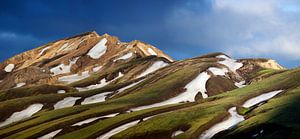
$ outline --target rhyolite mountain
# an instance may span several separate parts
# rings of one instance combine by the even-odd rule
[[[177,61],[152,45],[137,40],[130,42],[122,42],[116,37],[105,34],[101,36],[94,32],[89,32],[75,36],[55,41],[17,55],[3,61],[0,66],[0,138],[22,139],[27,138],[39,138],[43,139],[56,138],[68,139],[73,138],[95,138],[99,139],[116,138],[132,138],[136,139],[149,138],[179,138],[189,139],[198,138],[202,139],[215,138],[300,138],[300,121],[298,117],[300,113],[300,68],[288,69],[281,66],[275,61],[271,59],[240,59],[236,60],[223,53],[213,53],[188,59]]]

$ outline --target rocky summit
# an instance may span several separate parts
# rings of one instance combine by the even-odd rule
[[[223,53],[213,53],[183,60],[176,61],[168,55],[152,45],[140,41],[122,42],[116,37],[105,34],[101,36],[94,31],[55,41],[12,57],[0,63],[0,138],[18,139],[31,138],[47,139],[52,138],[68,139],[72,138],[81,139],[115,139],[119,138],[132,139],[168,139],[173,138],[182,139],[239,138],[300,138],[300,121],[298,117],[300,113],[300,68],[286,69],[272,59],[255,58],[247,59],[234,59]]]

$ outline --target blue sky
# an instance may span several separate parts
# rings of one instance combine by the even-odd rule
[[[51,41],[81,33],[94,30],[101,34],[107,33],[118,37],[123,41],[140,40],[151,44],[159,48],[176,59],[181,59],[193,57],[212,52],[224,52],[235,58],[250,58],[255,57],[272,58],[278,61],[283,65],[290,68],[300,66],[300,1],[296,0],[68,0],[46,0],[42,1],[38,0],[1,0],[0,5],[0,62],[16,54],[36,47]]]

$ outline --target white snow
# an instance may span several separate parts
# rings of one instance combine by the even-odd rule
[[[114,62],[118,60],[124,60],[128,59],[133,56],[133,53],[131,52],[129,53],[128,53],[112,61],[114,61]]]
[[[64,90],[58,90],[57,93],[60,94],[66,93],[66,91]]]
[[[90,76],[89,72],[87,71],[85,71],[80,74],[75,74],[61,77],[60,76],[58,80],[61,82],[64,82],[70,84],[68,83],[72,83],[86,78]]]
[[[278,90],[274,91],[266,93],[260,95],[250,99],[246,101],[243,105],[243,107],[248,108],[260,103],[269,99],[270,99],[283,91],[284,90]]]
[[[263,133],[264,132],[263,128],[261,131],[260,129],[260,132],[253,135],[251,136],[254,138],[258,136],[258,135]]]
[[[213,73],[213,74],[217,76],[217,75],[221,76],[225,76],[228,71],[226,68],[222,68],[221,70],[221,68],[211,67],[207,69]]]
[[[104,102],[107,95],[113,93],[111,92],[105,92],[103,93],[99,93],[101,94],[94,95],[90,97],[85,98],[84,101],[81,102],[82,105],[90,104],[95,103]]]
[[[182,93],[177,96],[161,102],[149,105],[133,108],[130,110],[135,111],[142,110],[150,108],[162,106],[171,104],[175,104],[181,102],[189,101],[191,102],[195,101],[195,96],[199,93],[197,92],[201,92],[203,98],[207,98],[208,96],[209,95],[205,94],[206,90],[206,83],[210,77],[211,76],[206,73],[208,72],[202,72],[193,80],[185,86],[186,90],[186,91]]]
[[[147,48],[147,51],[152,55],[157,55],[157,53],[151,48]]]
[[[157,61],[155,62],[147,69],[136,78],[139,78],[145,76],[153,72],[155,72],[155,71],[168,65],[168,63],[166,63],[163,61]]]
[[[115,113],[113,114],[106,115],[104,116],[96,117],[84,120],[80,122],[74,124],[71,126],[79,126],[90,123],[97,120],[101,118],[110,118],[115,116],[119,113]]]
[[[213,126],[200,135],[199,139],[209,139],[211,138],[216,134],[224,130],[226,130],[245,120],[243,116],[239,115],[236,110],[236,107],[233,107],[228,110],[229,114],[230,112],[230,117],[226,120],[219,123]]]
[[[110,83],[111,82],[107,82],[106,79],[102,79],[99,84],[92,85],[85,87],[79,87],[75,88],[78,89],[80,91],[85,91],[99,88],[103,87]]]
[[[129,49],[133,48],[133,45],[127,45],[126,48]]]
[[[221,55],[217,56],[217,58],[222,58],[225,60],[217,62],[221,64],[222,64],[228,67],[230,70],[235,72],[235,71],[243,66],[243,64],[238,62],[236,62],[236,60],[230,58],[224,55]]]
[[[60,129],[55,131],[54,131],[47,134],[43,136],[38,138],[39,139],[51,139],[55,137],[58,133],[62,131],[62,129]]]
[[[173,138],[174,137],[180,134],[184,133],[184,131],[180,130],[173,132],[171,137]]]
[[[103,66],[98,66],[93,68],[93,72],[95,72],[99,71],[102,67]]]
[[[25,109],[19,112],[17,112],[13,113],[10,117],[3,122],[0,123],[0,127],[2,127],[15,122],[20,121],[22,120],[30,117],[34,114],[41,110],[43,106],[43,104],[36,103],[38,104],[33,104],[29,106]]]
[[[68,41],[67,43],[65,43],[61,46],[59,50],[56,51],[59,52],[63,50],[69,46],[69,45]]]
[[[145,118],[143,118],[143,121],[149,120],[150,119],[158,115],[153,115]]]
[[[106,53],[107,47],[104,45],[107,43],[107,39],[105,38],[104,38],[96,44],[93,48],[91,48],[87,54],[88,55],[92,58],[95,59],[99,59],[102,55]]]
[[[245,87],[246,86],[245,83],[247,82],[243,81],[239,81],[241,82],[236,82],[234,83],[236,87],[237,86],[239,88]]]
[[[73,126],[79,126],[90,123],[99,119],[101,118],[99,117],[93,117],[95,118],[91,118],[77,123],[72,125]]]
[[[51,46],[49,46],[45,48],[40,51],[39,56],[43,55],[43,53],[47,50],[51,48]]]
[[[77,57],[72,60],[70,60],[69,65],[67,65],[61,64],[55,67],[50,69],[50,71],[54,74],[51,76],[55,76],[61,74],[70,73],[71,71],[71,69],[72,65],[76,63],[76,61],[80,58],[78,57]]]
[[[13,88],[18,88],[23,86],[27,84],[23,82],[21,83],[15,84],[17,85]]]
[[[124,76],[120,71],[118,76],[119,77],[117,77],[114,79],[110,81],[106,81],[106,79],[105,78],[101,80],[99,84],[92,85],[85,87],[79,87],[75,88],[78,89],[80,91],[85,91],[94,89],[101,88],[107,85],[117,79],[123,76]]]
[[[75,104],[78,99],[81,99],[81,97],[67,97],[63,99],[64,100],[59,101],[54,105],[54,109],[58,109],[62,108],[71,107]]]
[[[174,62],[174,60],[169,57],[165,55],[162,56],[167,59],[171,62]]]
[[[12,72],[15,66],[14,64],[9,64],[3,69],[7,72]]]
[[[115,135],[125,130],[138,124],[139,122],[139,120],[137,120],[132,122],[131,122],[118,127],[104,134],[97,138],[95,139],[108,139],[114,135]]]

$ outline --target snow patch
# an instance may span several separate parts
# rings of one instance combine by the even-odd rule
[[[146,70],[137,77],[138,78],[145,76],[153,72],[155,72],[155,71],[168,65],[168,63],[166,63],[163,61],[157,61],[155,62]]]
[[[225,76],[228,71],[226,68],[222,68],[221,70],[221,68],[211,67],[207,69],[213,73],[213,74],[217,76],[217,75],[221,76]]]
[[[169,57],[165,55],[162,56],[167,59],[171,62],[174,62],[174,60]]]
[[[147,51],[152,55],[157,55],[157,53],[151,48],[147,48]]]
[[[3,69],[7,72],[12,72],[15,67],[15,65],[13,64],[9,64]]]
[[[95,72],[99,71],[102,67],[103,66],[98,66],[93,68],[93,72]]]
[[[92,58],[95,59],[99,59],[102,55],[106,53],[107,47],[104,45],[107,43],[107,39],[105,38],[104,38],[96,44],[93,48],[91,48],[87,54],[88,55]]]
[[[68,41],[67,43],[65,43],[61,46],[59,50],[56,51],[59,52],[63,50],[69,46],[69,45]]]
[[[54,131],[47,134],[43,136],[38,138],[39,139],[51,139],[55,137],[58,133],[62,131],[62,129],[60,129],[55,131]]]
[[[54,105],[54,109],[58,109],[62,108],[71,107],[75,104],[78,99],[81,99],[81,97],[67,97],[63,99],[64,100],[59,101]]]
[[[238,88],[242,88],[246,86],[245,83],[247,82],[243,81],[240,81],[242,82],[236,82],[234,83],[236,87],[237,86]]]
[[[66,91],[64,90],[58,90],[57,93],[60,94],[66,93]]]
[[[125,130],[138,124],[139,122],[139,120],[137,120],[132,122],[131,122],[118,127],[104,134],[97,138],[95,139],[108,139],[114,135],[115,135]]]
[[[25,109],[19,112],[17,112],[13,113],[10,117],[3,122],[0,123],[0,127],[2,127],[15,122],[20,121],[22,120],[30,117],[34,114],[41,110],[43,106],[43,104],[39,104],[39,103],[37,104],[33,104],[28,107]]]
[[[61,64],[55,67],[50,69],[50,71],[54,74],[51,76],[55,76],[61,74],[70,73],[71,71],[71,69],[72,65],[76,63],[79,58],[80,57],[77,57],[72,60],[70,60],[69,65],[67,65]]]
[[[233,107],[228,110],[228,111],[230,115],[230,117],[226,120],[219,123],[213,126],[200,135],[199,139],[209,139],[211,138],[216,134],[224,130],[226,130],[245,120],[243,116],[239,115],[236,110],[236,107]]]
[[[283,91],[284,90],[278,90],[274,91],[266,93],[260,95],[250,99],[246,101],[243,105],[243,107],[248,108],[253,106],[262,102],[270,99]]]
[[[129,53],[128,53],[112,61],[114,61],[114,62],[118,60],[126,60],[133,56],[133,53],[131,52]]]
[[[158,115],[154,115],[152,116],[148,116],[150,117],[143,118],[143,121],[149,120],[150,119]]]
[[[86,78],[90,76],[88,71],[85,71],[80,74],[82,75],[76,74],[75,74],[67,76],[60,77],[58,80],[61,82],[64,82],[69,84],[75,82]]]
[[[203,98],[207,98],[209,96],[205,93],[206,91],[206,83],[210,77],[211,76],[206,73],[208,72],[202,72],[193,80],[185,86],[186,90],[186,91],[182,93],[177,96],[162,102],[157,103],[145,106],[135,107],[137,108],[133,108],[130,110],[135,111],[142,110],[150,108],[162,106],[172,104],[176,104],[176,103],[188,101],[191,102],[195,101],[195,97],[198,93],[199,92],[201,93]]]
[[[23,82],[21,83],[15,84],[17,85],[13,88],[18,88],[23,86],[27,84]]]
[[[40,51],[39,56],[43,55],[45,51],[51,48],[51,46],[49,46],[45,48]]]
[[[115,116],[119,114],[117,113],[113,113],[115,114],[111,114],[103,116],[91,118],[77,123],[72,125],[73,126],[79,126],[90,123],[99,119],[104,118],[110,118]]]
[[[99,93],[101,94],[94,95],[90,97],[85,98],[84,101],[81,102],[82,105],[90,104],[95,103],[104,102],[107,95],[113,93],[111,92],[105,92],[103,93]]]
[[[215,58],[222,58],[225,60],[217,62],[221,64],[222,64],[228,67],[230,70],[235,72],[235,71],[243,66],[243,64],[238,62],[236,62],[236,60],[230,58],[224,55],[220,55]]]
[[[105,78],[101,80],[99,84],[92,85],[85,87],[79,87],[75,88],[78,89],[80,91],[84,91],[96,89],[101,88],[105,86],[119,78],[123,76],[124,76],[120,71],[118,76],[119,77],[117,77],[114,79],[110,81],[106,81],[106,79]]]
[[[180,130],[173,132],[171,137],[173,138],[178,135],[184,133],[184,131]]]

